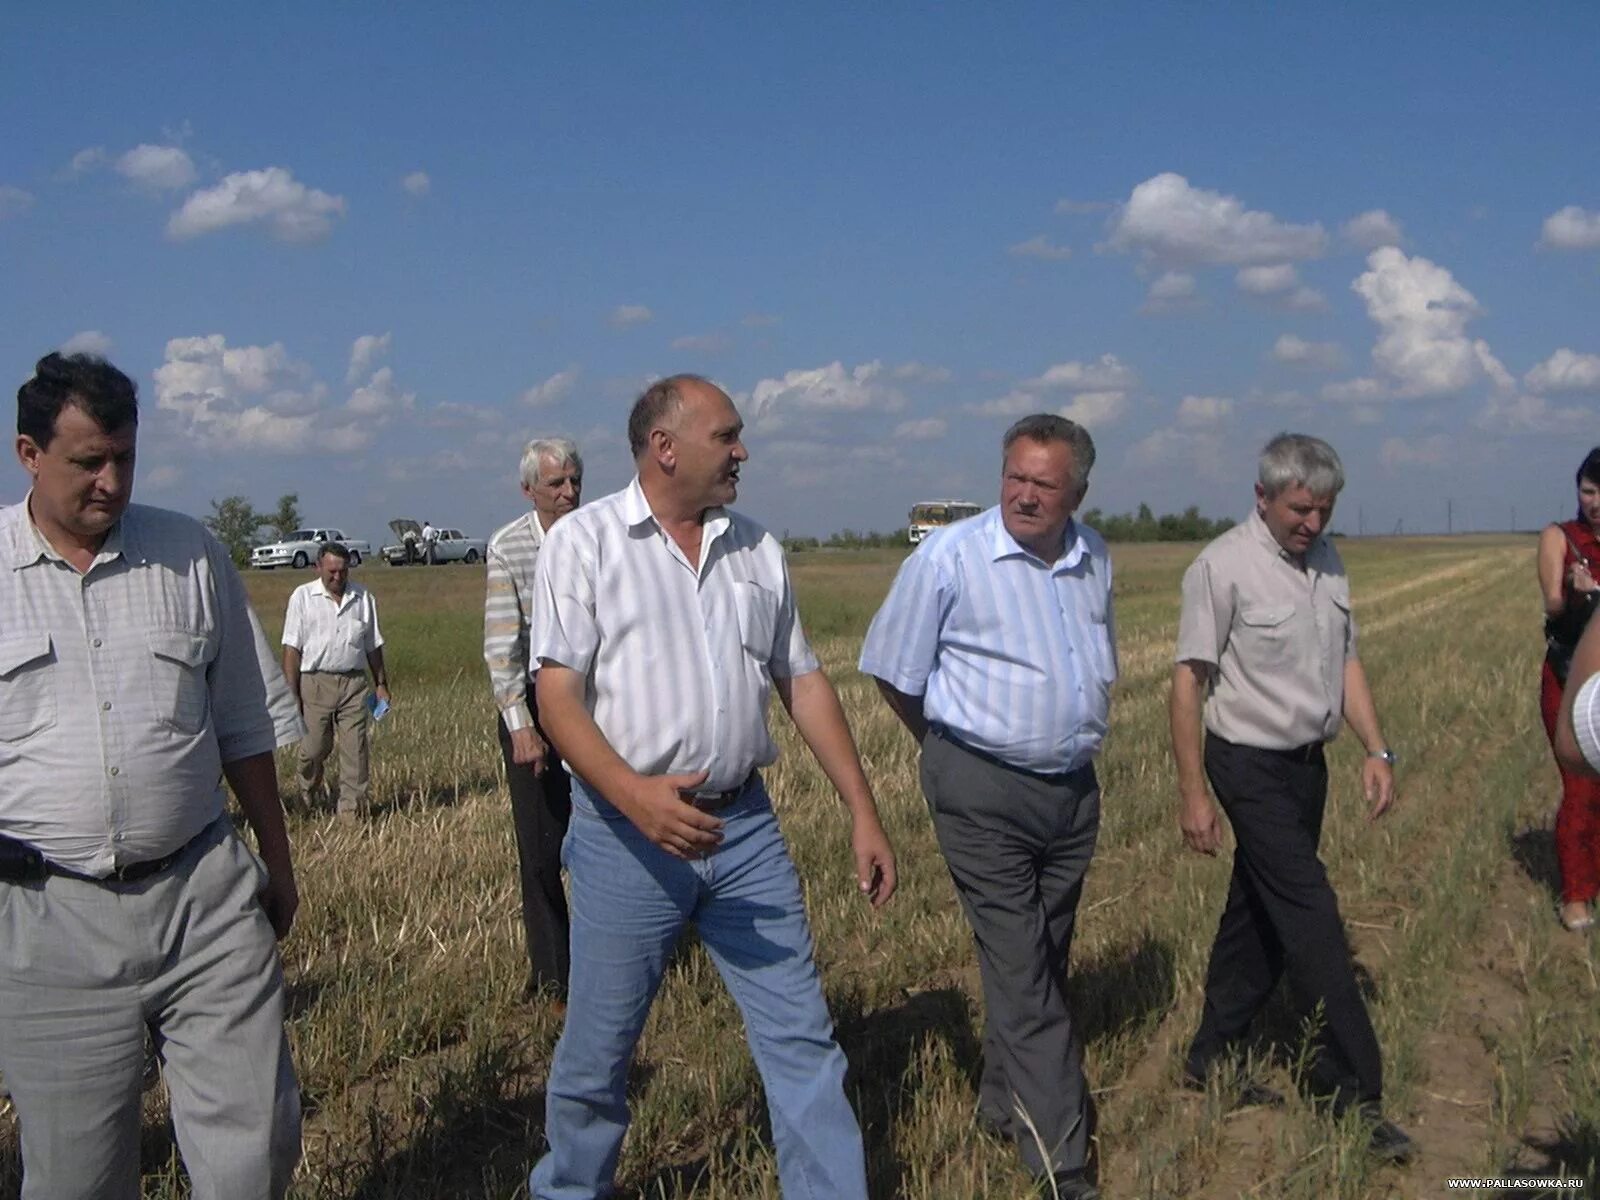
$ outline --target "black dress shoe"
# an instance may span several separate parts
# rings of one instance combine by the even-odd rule
[[[1367,1150],[1373,1157],[1389,1163],[1402,1164],[1410,1162],[1417,1154],[1417,1146],[1407,1133],[1391,1121],[1383,1118],[1379,1113],[1363,1106],[1362,1119],[1369,1123]]]
[[[1100,1200],[1101,1194],[1097,1186],[1090,1182],[1082,1172],[1062,1172],[1055,1175],[1053,1179],[1046,1179],[1041,1182],[1039,1192],[1041,1200]]]
[[[1229,1107],[1230,1112],[1252,1107],[1267,1107],[1282,1108],[1286,1103],[1284,1095],[1277,1090],[1253,1080],[1245,1079]],[[1206,1090],[1206,1084],[1204,1080],[1186,1071],[1181,1082],[1185,1090],[1203,1094]]]

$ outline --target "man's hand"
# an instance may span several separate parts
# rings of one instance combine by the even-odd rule
[[[387,704],[391,702],[391,696],[386,684],[376,684],[373,690],[375,697]]]
[[[880,822],[871,814],[863,814],[856,817],[852,826],[852,846],[859,888],[875,909],[883,907],[893,895],[897,884],[897,868],[893,850]]]
[[[277,868],[268,867],[269,877],[267,885],[258,895],[258,899],[270,922],[277,938],[281,940],[287,936],[296,915],[299,903],[299,897],[292,867],[286,863]]]
[[[631,792],[619,806],[627,816],[653,844],[675,857],[687,861],[697,859],[718,846],[722,839],[723,822],[686,801],[682,794],[700,788],[708,777],[708,772],[703,770],[693,774],[642,776]]]
[[[543,773],[546,763],[546,745],[533,728],[529,726],[509,732],[512,749],[512,759],[515,764],[530,766],[536,776]]]
[[[1394,798],[1393,770],[1390,764],[1379,758],[1367,757],[1364,762],[1362,770],[1362,787],[1364,796],[1370,805],[1369,821],[1375,821],[1384,815],[1392,806]]]
[[[1183,794],[1181,803],[1180,824],[1186,844],[1193,850],[1214,857],[1222,845],[1222,830],[1216,804],[1202,788],[1199,792]]]

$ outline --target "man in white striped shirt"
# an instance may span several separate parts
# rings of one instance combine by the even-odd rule
[[[758,770],[777,758],[765,717],[773,689],[850,812],[858,888],[874,906],[887,902],[895,887],[895,863],[838,700],[802,632],[781,546],[759,526],[722,506],[734,500],[745,452],[740,415],[723,391],[697,376],[673,376],[647,388],[630,414],[629,437],[639,474],[629,487],[578,510],[550,531],[538,564],[537,695],[545,726],[574,773],[572,819],[564,850],[572,889],[570,1005],[547,1085],[546,1135],[551,1147],[529,1179],[534,1200],[587,1200],[608,1194],[627,1123],[627,1067],[675,942],[691,920],[741,1010],[767,1096],[782,1192],[788,1200],[866,1200],[865,1163],[860,1131],[843,1089],[845,1069],[816,970],[800,887]]]
[[[293,922],[299,901],[278,793],[273,750],[299,736],[300,722],[226,550],[198,522],[180,514],[131,503],[138,404],[132,381],[101,359],[51,354],[18,392],[17,453],[32,483],[25,502],[0,510],[0,946],[0,1066],[20,1118],[25,1196],[138,1200],[141,1083],[147,1029],[161,1061],[178,1138],[196,1200],[275,1200],[285,1194],[299,1151],[300,1099],[283,1024],[284,985],[276,944]],[[259,858],[239,839],[228,815],[224,778],[256,836]]]
[[[1107,729],[1111,689],[1117,675],[1109,555],[1100,535],[1071,519],[1085,493],[1095,453],[1088,431],[1061,417],[1043,414],[1019,420],[1004,436],[1001,505],[933,534],[906,560],[865,638],[859,669],[876,678],[886,701],[922,747],[920,777],[940,845],[977,943],[987,1012],[979,1117],[1019,1142],[1024,1162],[1050,1195],[1077,1200],[1097,1196],[1090,1159],[1095,1113],[1082,1068],[1082,1046],[1068,1012],[1065,983],[1075,913],[1098,831],[1100,795],[1093,763]]]
[[[367,671],[372,671],[372,696],[386,707],[390,701],[376,601],[366,588],[349,580],[349,551],[336,541],[321,546],[317,562],[318,578],[297,588],[288,600],[282,637],[284,675],[301,708],[308,731],[300,746],[297,778],[303,802],[312,803],[323,789],[324,763],[337,741],[340,765],[339,791],[335,811],[339,820],[351,822],[366,811],[370,787],[370,717]]]
[[[529,657],[530,630],[535,620],[535,570],[546,532],[580,504],[583,468],[577,446],[566,438],[539,438],[527,443],[520,462],[521,491],[533,507],[495,533],[488,543],[483,650],[499,715],[498,736],[505,766],[518,851],[522,916],[530,970],[524,992],[530,998],[541,994],[559,1006],[565,1004],[570,953],[567,903],[561,879],[560,850],[570,819],[570,778],[556,755],[549,753],[530,689],[537,663]]]

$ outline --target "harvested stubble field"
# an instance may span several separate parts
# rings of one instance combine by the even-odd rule
[[[1360,749],[1346,737],[1331,750],[1333,788],[1324,847],[1385,1050],[1390,1109],[1420,1142],[1420,1161],[1400,1170],[1366,1162],[1356,1135],[1292,1098],[1288,1110],[1227,1113],[1227,1095],[1191,1096],[1175,1088],[1183,1045],[1196,1020],[1205,959],[1226,886],[1226,860],[1201,859],[1181,847],[1165,728],[1165,684],[1176,622],[1178,577],[1198,546],[1114,547],[1122,675],[1101,770],[1104,824],[1080,913],[1070,988],[1101,1110],[1102,1183],[1108,1197],[1413,1197],[1443,1194],[1449,1175],[1593,1174],[1600,1149],[1600,989],[1591,942],[1560,931],[1553,917],[1555,776],[1535,706],[1539,637],[1531,537],[1346,541],[1365,658],[1391,742],[1402,754],[1398,811],[1372,827],[1354,790]],[[380,596],[396,707],[375,735],[375,818],[354,830],[314,815],[291,818],[304,906],[285,951],[294,1041],[307,1106],[305,1157],[294,1195],[307,1198],[517,1197],[542,1142],[543,1082],[558,1027],[517,998],[524,973],[511,837],[479,644],[482,571],[458,567],[399,571],[368,565],[357,576]],[[974,957],[917,788],[914,747],[852,664],[899,555],[870,553],[798,555],[793,565],[807,627],[842,696],[901,863],[901,892],[877,917],[855,895],[842,812],[780,711],[773,720],[784,753],[767,778],[807,889],[821,967],[865,1128],[874,1197],[983,1200],[1031,1195],[1011,1147],[980,1132],[973,1117],[981,1002]],[[715,1200],[778,1195],[758,1084],[735,1011],[703,953],[689,945],[671,970],[632,1071],[633,1124],[618,1175],[626,1196]],[[149,1099],[146,1196],[183,1194],[157,1088]],[[1269,1079],[1287,1088],[1300,1032],[1280,995],[1260,1049]],[[254,601],[275,634],[289,588],[306,577],[280,571],[249,580]],[[14,1148],[3,1169],[10,1195],[18,1186]]]

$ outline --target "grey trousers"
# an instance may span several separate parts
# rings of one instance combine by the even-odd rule
[[[284,987],[275,938],[257,899],[266,871],[223,817],[208,828],[165,873],[132,884],[99,883],[59,877],[0,885],[0,1065],[20,1118],[24,1200],[137,1200],[139,1195],[140,1099],[145,1030],[149,1029],[163,1066],[178,1144],[198,1200],[279,1200],[286,1192],[300,1149],[300,1100],[283,1023]]]
[[[1093,1106],[1082,1066],[1082,1046],[1068,1011],[1065,980],[1076,911],[1099,827],[1099,788],[1092,766],[1086,766],[1059,781],[1048,782],[989,762],[931,732],[923,744],[920,775],[939,843],[975,937],[985,1001],[984,1062],[979,1101],[981,1116],[1017,1140],[1025,1166],[1038,1177],[1085,1170],[1094,1124]]]

